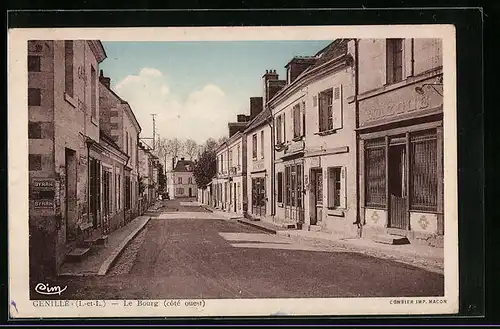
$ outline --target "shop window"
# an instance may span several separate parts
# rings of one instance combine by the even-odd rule
[[[286,205],[290,205],[291,203],[291,191],[290,184],[291,178],[290,171],[291,173],[290,167],[285,167],[285,203]]]
[[[328,192],[328,208],[345,208],[345,168],[341,167],[334,167],[332,168],[328,168],[328,186],[327,184]]]
[[[431,211],[436,211],[438,198],[437,194],[438,174],[437,170],[438,166],[437,141],[437,137],[434,131],[411,135],[411,159],[410,163],[411,173],[410,206],[412,210]]]
[[[385,146],[380,146],[370,147],[368,142],[365,153],[365,200],[368,207],[386,207],[386,194],[385,190],[386,184],[386,177],[385,173],[386,167],[386,163]]]
[[[278,172],[277,175],[277,202],[282,203],[283,201],[283,174],[282,172]]]
[[[403,65],[403,39],[387,39],[386,49],[387,55],[386,57],[387,61],[387,83],[390,84],[396,83],[402,80],[403,76],[402,63]]]
[[[28,58],[28,72],[40,72],[41,70],[41,57],[39,56],[29,55]]]
[[[41,104],[41,89],[39,88],[28,88],[28,105],[31,106],[40,106]]]

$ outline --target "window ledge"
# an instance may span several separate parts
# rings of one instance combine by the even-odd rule
[[[297,136],[299,137],[295,137],[291,140],[294,141],[299,141],[303,140],[303,136]]]
[[[336,129],[325,130],[327,131],[322,131],[314,133],[316,135],[323,136],[333,134],[337,132],[340,128],[334,128]]]
[[[328,215],[330,216],[341,217],[345,217],[345,215],[344,210],[343,210],[336,208],[328,208]]]
[[[77,108],[77,103],[74,99],[74,98],[69,95],[65,91],[64,96],[65,101],[66,101],[75,108]]]

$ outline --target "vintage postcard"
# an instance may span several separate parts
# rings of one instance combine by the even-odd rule
[[[212,27],[198,28],[17,29],[8,30],[9,296],[10,318],[139,317],[160,316],[379,315],[453,314],[458,312],[458,253],[455,31],[452,25],[403,25],[395,26]]]

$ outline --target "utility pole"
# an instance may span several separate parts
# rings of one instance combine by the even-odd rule
[[[151,114],[151,115],[153,119],[153,136],[152,134],[153,138],[153,150],[157,149],[156,148],[156,129],[155,118],[157,114]]]

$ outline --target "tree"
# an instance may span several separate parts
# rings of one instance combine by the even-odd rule
[[[165,191],[166,179],[163,167],[164,166],[160,163],[159,162],[157,166],[158,172],[158,177],[159,191],[161,191],[161,192]]]
[[[204,151],[211,152],[215,152],[218,146],[218,142],[213,138],[209,138],[205,143],[204,147]]]
[[[190,139],[187,139],[184,143],[184,151],[185,153],[189,158],[191,160],[196,156],[197,152],[198,145],[197,144],[194,140]]]
[[[213,151],[204,151],[201,156],[197,163],[195,165],[193,172],[197,186],[202,189],[206,188],[207,184],[212,180],[216,173],[216,153]]]
[[[184,146],[182,141],[177,138],[169,139],[162,138],[158,143],[156,152],[158,157],[163,160],[165,168],[167,167],[167,158],[174,160],[182,154],[184,150]]]

